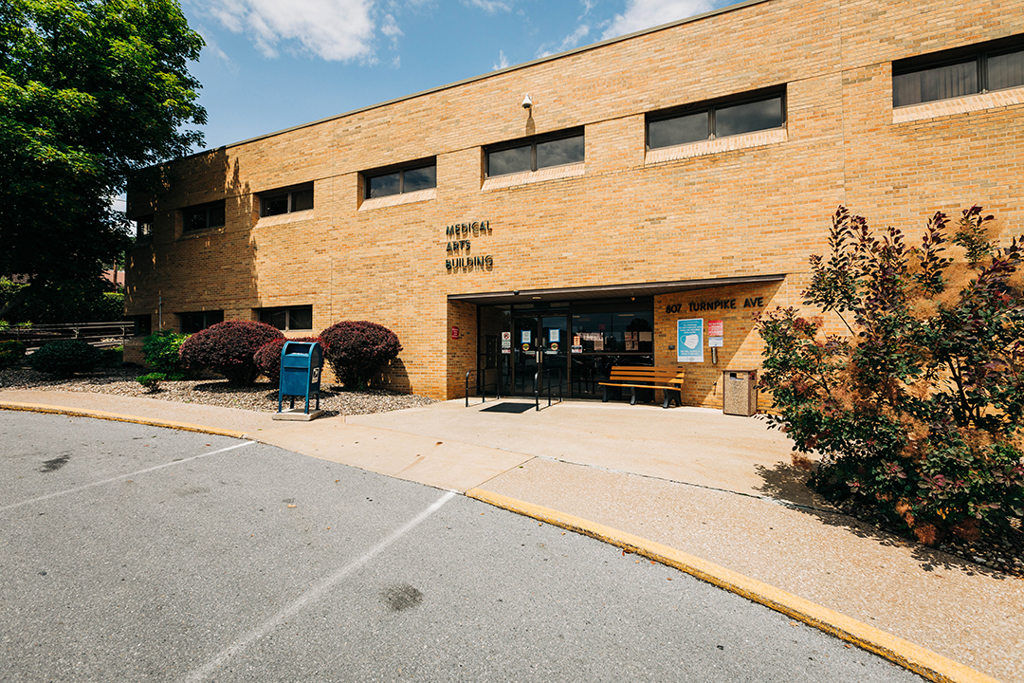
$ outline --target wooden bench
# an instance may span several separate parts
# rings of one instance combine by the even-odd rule
[[[630,404],[635,405],[637,401],[636,391],[638,388],[655,390],[659,389],[664,392],[663,408],[669,408],[673,400],[681,407],[681,387],[684,376],[684,370],[678,367],[636,366],[612,366],[609,381],[598,383],[604,387],[602,401],[608,402],[608,387],[627,387],[631,389],[631,397]]]

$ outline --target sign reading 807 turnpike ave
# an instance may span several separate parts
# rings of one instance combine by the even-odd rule
[[[700,363],[704,362],[703,335],[704,331],[703,318],[696,319],[677,319],[677,362],[693,362]]]

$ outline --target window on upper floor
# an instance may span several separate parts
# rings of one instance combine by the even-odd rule
[[[785,88],[773,88],[717,100],[696,103],[675,109],[648,113],[646,119],[647,147],[653,149],[783,127],[785,123]]]
[[[150,214],[135,219],[136,233],[136,239],[140,242],[151,239],[154,219],[154,215]]]
[[[585,154],[584,133],[583,128],[576,128],[554,133],[495,144],[485,148],[486,176],[491,177],[514,173],[534,171],[545,168],[583,162]]]
[[[282,330],[307,330],[312,329],[312,305],[302,306],[274,307],[257,309],[258,317],[260,321]]]
[[[893,107],[905,106],[1020,86],[1024,86],[1024,36],[1016,36],[1006,39],[914,57],[893,62]]]
[[[182,209],[182,232],[190,232],[204,230],[209,228],[222,227],[225,223],[225,200],[220,200],[215,202],[189,207]]]
[[[312,209],[314,205],[313,198],[313,183],[307,183],[301,185],[259,193],[260,209],[260,217],[271,216]]]
[[[393,166],[363,172],[364,188],[364,198],[367,199],[436,188],[436,158],[430,158]]]
[[[223,322],[224,318],[223,310],[212,310],[208,311],[180,312],[176,314],[179,320],[179,328],[181,333],[192,334],[200,331],[217,323]]]

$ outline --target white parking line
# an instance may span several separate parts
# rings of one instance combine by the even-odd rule
[[[81,491],[165,468],[174,466],[257,443],[253,441],[247,441],[206,453],[170,462],[80,486],[44,495],[31,499],[16,503],[0,506],[0,513],[30,504]]]
[[[256,626],[218,654],[205,665],[195,670],[182,680],[190,682],[201,681],[209,677],[231,658],[254,642],[266,636],[283,622],[300,611],[309,603],[318,598],[348,576],[365,565],[377,555],[429,517],[457,494],[453,491],[449,491],[423,511],[390,534],[379,543],[361,556],[320,581],[279,612]]]

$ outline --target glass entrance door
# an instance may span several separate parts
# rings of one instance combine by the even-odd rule
[[[567,374],[568,342],[568,315],[517,314],[513,318],[513,362],[512,393],[520,395],[533,395],[539,371],[541,387],[545,386],[547,381],[551,381],[553,394],[557,394],[559,382],[564,388],[568,382]]]

